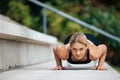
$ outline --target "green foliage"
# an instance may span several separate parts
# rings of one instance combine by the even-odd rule
[[[32,17],[32,23],[30,27],[31,28],[37,31],[42,32],[42,27],[41,29],[42,25],[40,19],[42,18],[39,16],[34,16],[36,17]],[[40,24],[41,24],[41,25],[40,26]]]
[[[87,7],[86,10],[82,15],[81,19],[86,22],[95,26],[105,31],[114,35],[118,37],[120,37],[120,23],[119,25],[120,21],[120,18],[117,14],[116,16],[115,10],[116,9],[112,8],[108,10],[102,11],[104,9],[103,7],[100,8]],[[115,41],[108,38],[104,40],[102,39],[105,38],[107,37],[103,36],[99,36],[98,35],[99,39],[101,39],[100,41],[105,43],[112,47],[112,48],[117,49],[120,45],[119,43]],[[120,50],[118,50],[119,51],[120,53]],[[102,10],[100,9],[102,8]]]
[[[30,26],[31,24],[31,19],[29,11],[29,7],[26,5],[25,5],[19,1],[14,1],[14,0],[10,2],[8,6],[9,10],[8,8],[7,14],[8,16],[12,18],[12,19],[17,21],[27,26]]]
[[[47,12],[48,22],[48,33],[50,34],[58,37],[58,41],[59,40],[63,42],[67,36],[74,33],[75,32],[77,32],[82,31],[80,32],[94,33],[92,31],[87,29],[80,25],[67,19],[63,17],[48,10]]]
[[[120,73],[120,67],[118,66],[116,66],[112,64],[109,62],[107,63],[118,72]]]
[[[67,3],[67,1],[64,1],[57,0],[55,1],[56,5],[55,7],[59,9],[60,10],[64,11],[64,12],[69,14],[80,19],[81,20],[89,24],[94,25],[94,26],[99,28],[118,37],[120,37],[120,19],[119,14],[118,16],[114,7],[110,7],[109,9],[104,7],[105,6],[93,7],[90,5],[90,1],[88,0],[83,0],[80,4],[79,1],[78,1],[77,5],[76,2],[72,2],[72,0]],[[58,29],[63,31],[62,32],[62,33],[66,33],[67,34],[73,33],[77,31],[85,32],[86,33],[90,33],[97,36],[100,42],[103,43],[107,44],[109,46],[119,53],[120,51],[120,50],[116,50],[119,48],[120,44],[117,42],[111,39],[107,38],[106,37],[101,35],[94,31],[87,29],[84,27],[68,20],[67,19],[61,20],[58,24],[57,26],[57,16],[55,20],[55,18],[52,18],[56,16],[55,15],[56,14],[51,14],[51,19],[50,17],[51,21],[49,22],[53,21],[52,24],[56,24],[56,26],[61,27],[63,28]],[[55,31],[58,32],[58,34],[58,35],[55,36],[64,36],[62,35],[61,35],[60,31]],[[57,38],[60,40],[65,38],[59,37]],[[48,13],[49,15],[50,15],[50,13]],[[85,6],[80,6],[83,5]],[[64,2],[64,4],[62,3]],[[54,15],[53,17],[52,15],[53,15]],[[50,22],[49,24],[51,24]],[[106,40],[103,40],[104,39]]]
[[[66,25],[68,32],[70,32],[72,33],[80,31],[80,25],[77,24],[71,21],[69,21],[69,23],[68,21]]]

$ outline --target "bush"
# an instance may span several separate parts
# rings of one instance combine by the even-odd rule
[[[11,20],[12,19],[23,24],[27,26],[30,26],[31,24],[31,19],[29,9],[30,8],[26,5],[25,5],[19,1],[13,1],[15,0],[11,1],[8,5],[8,9],[9,8],[7,12],[7,14],[10,18],[11,16]]]

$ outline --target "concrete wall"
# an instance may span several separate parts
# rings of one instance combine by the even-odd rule
[[[24,66],[31,65],[39,63],[50,60],[53,53],[52,49],[55,44],[57,43],[57,39],[55,37],[43,34],[30,29],[13,21],[6,17],[0,15],[0,69],[6,70],[7,69],[18,66]]]

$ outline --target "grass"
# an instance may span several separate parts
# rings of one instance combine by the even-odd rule
[[[120,67],[118,66],[116,66],[108,62],[108,64],[118,72],[120,73]]]
[[[114,66],[112,66],[116,71],[120,73],[120,67]]]

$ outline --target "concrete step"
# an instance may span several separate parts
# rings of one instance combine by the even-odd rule
[[[85,80],[120,80],[120,74],[117,72],[106,63],[105,62],[105,66],[108,70],[101,71],[95,70],[93,70],[93,62],[89,63],[91,64],[79,65],[75,65],[67,66],[67,64],[64,60],[63,65],[68,69],[66,70],[61,70],[59,71],[51,70],[51,68],[55,67],[55,62],[53,61],[47,61],[49,62],[45,62],[37,65],[30,66],[15,70],[8,71],[0,73],[0,80],[82,80],[80,79]]]

